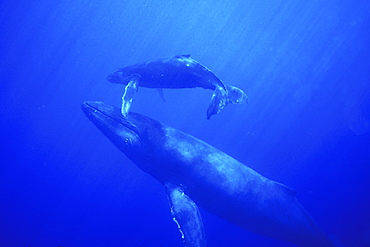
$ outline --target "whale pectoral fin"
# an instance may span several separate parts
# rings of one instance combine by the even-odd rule
[[[202,221],[200,213],[196,204],[178,187],[168,182],[165,186],[168,197],[170,204],[174,222],[177,224],[179,230],[182,235],[183,241],[185,246],[190,247],[201,247],[206,246],[206,242],[204,230]]]
[[[162,88],[157,88],[157,90],[160,96],[164,103],[165,102],[166,102],[163,92]]]
[[[130,80],[126,86],[125,89],[124,93],[122,97],[122,103],[121,112],[124,117],[126,117],[128,113],[132,103],[134,97],[138,89],[139,80],[136,78],[134,78]]]

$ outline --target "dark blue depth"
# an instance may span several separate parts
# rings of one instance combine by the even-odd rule
[[[172,218],[164,189],[152,178],[140,170],[91,124],[80,109],[82,102],[89,100],[120,106],[124,87],[107,81],[107,75],[127,65],[186,53],[209,68],[226,84],[240,88],[249,96],[249,105],[230,105],[207,121],[206,112],[212,91],[202,89],[164,89],[165,103],[155,89],[139,88],[131,109],[192,135],[216,147],[269,178],[283,183],[297,191],[297,198],[322,228],[336,241],[346,246],[370,246],[370,51],[370,3],[366,1],[243,1],[147,0],[129,1],[5,1],[0,2],[0,140],[0,246],[181,246],[181,236]],[[293,246],[288,243],[250,233],[201,210],[209,246]]]

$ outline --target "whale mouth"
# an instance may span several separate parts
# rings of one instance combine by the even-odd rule
[[[122,116],[120,109],[117,107],[112,106],[99,101],[85,101],[81,107],[86,116],[100,129],[105,132],[109,131],[112,132],[116,132],[116,134],[123,134],[123,132],[130,132],[139,138],[140,134],[140,130],[130,119],[134,119],[136,115],[135,113],[130,114],[126,117]]]
[[[121,71],[118,71],[111,74],[109,74],[106,78],[109,82],[119,84],[126,84],[130,81],[134,79],[135,80],[140,80],[141,78],[140,74],[134,73],[128,73],[128,74]]]
[[[85,101],[82,105],[81,107],[84,112],[88,117],[91,120],[92,117],[100,116],[102,117],[104,116],[113,120],[120,123],[124,123],[127,122],[120,113],[119,109],[113,106],[105,104],[105,103],[98,101]]]

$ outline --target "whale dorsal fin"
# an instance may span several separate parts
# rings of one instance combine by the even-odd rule
[[[166,102],[164,95],[163,90],[162,88],[157,88],[157,90],[160,96],[164,103],[165,102]]]
[[[295,197],[297,193],[295,190],[285,185],[278,182],[274,182],[279,185],[284,192],[293,197]]]
[[[202,221],[200,213],[196,204],[177,186],[171,183],[166,183],[165,186],[168,197],[171,207],[171,212],[173,216],[173,219],[177,225],[182,237],[185,246],[192,246],[207,247],[206,242],[204,230]]]
[[[176,55],[175,58],[190,58],[190,54],[186,54],[184,55]]]

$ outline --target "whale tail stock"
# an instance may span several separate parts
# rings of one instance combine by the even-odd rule
[[[240,89],[236,87],[226,85],[227,92],[223,87],[216,87],[216,88],[213,93],[210,104],[207,110],[207,119],[210,119],[211,116],[219,113],[228,103],[237,104],[248,103],[248,98],[246,94]]]

